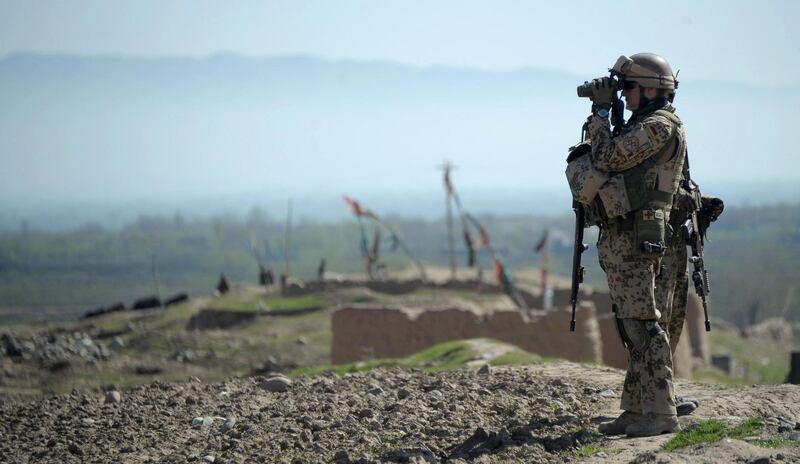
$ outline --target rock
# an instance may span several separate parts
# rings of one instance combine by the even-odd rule
[[[114,336],[110,345],[114,348],[118,349],[123,348],[125,347],[125,343],[123,339],[119,336]]]
[[[154,375],[163,372],[163,368],[159,366],[141,365],[135,367],[135,373],[141,375]]]
[[[609,398],[616,397],[616,393],[611,389],[607,389],[598,393],[598,395],[605,398]]]
[[[79,456],[83,456],[84,452],[83,451],[78,445],[73,442],[70,442],[68,446],[68,451],[73,454]]]
[[[492,373],[492,369],[490,365],[489,364],[485,364],[476,372],[480,375],[491,375]]]
[[[770,457],[766,456],[762,456],[760,457],[756,457],[751,459],[747,461],[747,464],[770,464],[771,460]]]
[[[85,426],[90,426],[95,424],[95,420],[94,420],[90,418],[83,418],[81,421],[81,423]]]
[[[579,417],[574,415],[569,414],[565,414],[567,415],[559,416],[556,420],[556,422],[561,425],[571,425],[580,423],[580,421]]]
[[[575,440],[571,434],[566,434],[556,437],[544,437],[543,445],[548,452],[557,452],[575,447]]]
[[[300,345],[307,345],[307,341],[305,337],[301,336],[297,338],[296,343]]]
[[[410,394],[411,393],[407,390],[403,388],[400,388],[397,392],[397,398],[402,400],[403,399],[407,398]]]
[[[288,390],[292,383],[291,380],[283,376],[276,376],[263,380],[259,385],[259,387],[267,391],[272,392],[284,392]]]
[[[222,425],[219,430],[220,433],[225,433],[229,431],[234,427],[236,423],[236,419],[234,417],[230,417],[226,419]]]
[[[565,410],[565,406],[561,401],[557,400],[553,400],[550,405],[556,414],[560,414],[561,413]]]
[[[207,455],[202,458],[203,462],[208,463],[214,463],[216,459],[215,456],[211,455]]]
[[[800,432],[794,432],[790,434],[788,438],[793,441],[800,441]]]
[[[3,351],[10,357],[17,357],[22,356],[23,350],[19,343],[16,340],[13,335],[9,334],[3,334],[1,338]]]
[[[437,390],[433,390],[428,393],[428,396],[432,399],[436,401],[441,401],[444,397],[443,393],[441,391]]]
[[[120,403],[121,401],[121,394],[119,391],[115,390],[111,390],[111,391],[106,392],[105,401],[105,403]]]
[[[360,418],[372,418],[374,415],[374,411],[370,409],[366,408],[359,411],[358,410],[357,416]]]
[[[196,417],[193,419],[191,424],[193,428],[200,428],[205,426],[209,426],[213,423],[214,419],[215,418],[207,416],[205,417]]]
[[[318,420],[316,421],[312,421],[310,425],[311,429],[312,430],[316,432],[320,431],[328,427],[329,426],[326,422]]]
[[[350,461],[349,454],[344,450],[337,450],[334,455],[333,457],[333,461],[337,463],[346,463]]]
[[[781,424],[778,428],[778,432],[781,433],[789,432],[793,430],[793,427],[791,427],[785,424]]]
[[[384,390],[381,387],[377,386],[373,388],[369,390],[368,389],[368,393],[376,396],[382,395],[384,394]]]

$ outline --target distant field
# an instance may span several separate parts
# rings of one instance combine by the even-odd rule
[[[245,221],[217,218],[189,221],[176,217],[144,217],[118,230],[108,230],[95,225],[64,233],[48,233],[31,230],[0,234],[0,324],[41,320],[51,321],[73,319],[88,310],[120,302],[129,305],[137,298],[158,293],[163,297],[182,291],[195,295],[210,294],[221,272],[232,282],[256,283],[258,268],[256,256],[278,274],[284,268],[284,224],[254,216]],[[771,207],[731,208],[713,225],[707,247],[707,266],[712,276],[711,315],[741,324],[779,314],[800,321],[800,209],[800,205],[779,205]],[[539,257],[532,250],[545,228],[551,230],[550,260],[552,272],[568,276],[572,250],[572,217],[486,216],[481,218],[503,263],[513,271],[539,266]],[[292,229],[291,268],[294,276],[314,278],[321,258],[326,258],[328,272],[363,272],[363,262],[360,253],[360,232],[356,220],[333,223],[299,223]],[[404,218],[389,218],[420,260],[443,267],[448,263],[446,229],[443,221],[427,221]],[[383,236],[380,257],[390,272],[410,266],[408,258],[390,248],[390,237]],[[591,248],[584,256],[589,284],[604,285],[604,276],[597,263],[592,230],[586,236]],[[494,278],[487,254],[479,252],[479,262],[487,279]],[[458,230],[456,255],[460,266],[465,266],[466,255]],[[366,237],[371,243],[374,229],[366,227]],[[153,277],[154,265],[158,275],[158,288]]]

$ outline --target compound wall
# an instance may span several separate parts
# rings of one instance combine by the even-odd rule
[[[473,338],[492,338],[515,345],[525,350],[539,355],[563,358],[575,361],[602,362],[602,352],[599,329],[593,303],[588,302],[580,305],[576,318],[581,321],[575,333],[568,332],[571,311],[565,308],[554,311],[533,311],[527,314],[517,310],[501,310],[482,313],[473,309],[449,308],[434,310],[424,310],[394,307],[375,307],[356,305],[341,308],[334,312],[332,319],[333,340],[331,357],[333,363],[345,363],[374,358],[407,356],[444,341]]]

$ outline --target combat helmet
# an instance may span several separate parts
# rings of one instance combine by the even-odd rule
[[[677,76],[673,72],[668,62],[661,56],[651,53],[639,53],[628,57],[624,56],[620,56],[611,71],[621,75],[625,81],[630,81],[638,83],[640,87],[647,87],[659,89],[665,89],[673,91],[678,88]]]

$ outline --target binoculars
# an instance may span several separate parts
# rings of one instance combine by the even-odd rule
[[[577,87],[577,93],[578,97],[585,98],[593,98],[593,86],[591,81],[587,81]],[[615,91],[619,91],[623,90],[623,83],[620,79],[616,78],[610,78],[612,87]],[[601,77],[600,79],[604,78],[608,79],[608,77]]]

